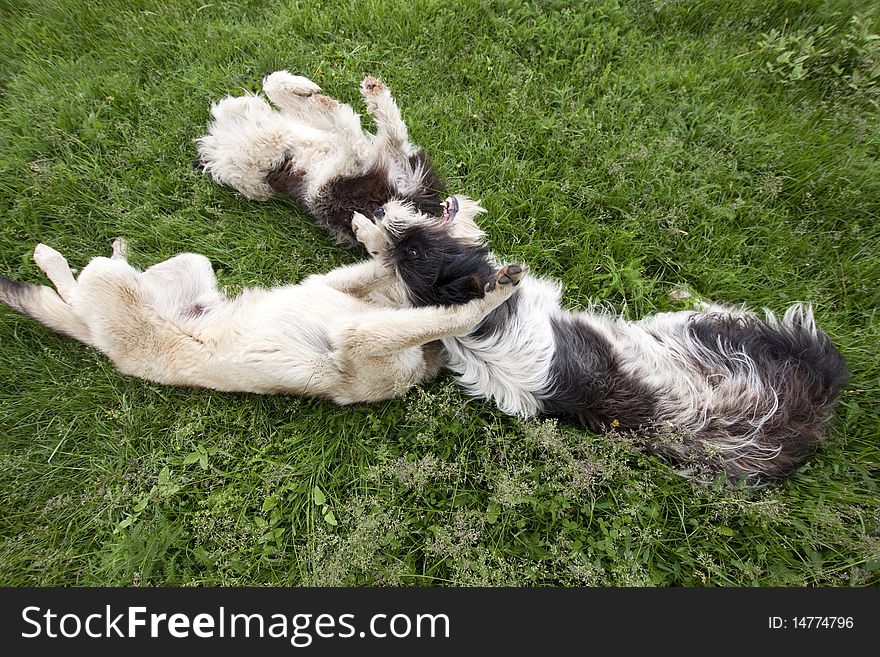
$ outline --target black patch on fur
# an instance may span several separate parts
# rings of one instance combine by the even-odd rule
[[[405,231],[395,242],[387,257],[391,266],[395,269],[400,279],[406,287],[409,298],[415,306],[446,305],[464,304],[473,299],[483,297],[487,283],[494,281],[495,271],[488,258],[488,250],[485,246],[468,243],[450,236],[442,229],[419,226]]]
[[[596,432],[604,432],[613,427],[621,429],[636,429],[650,424],[655,415],[658,398],[657,392],[647,385],[623,372],[608,340],[584,323],[573,317],[551,319],[555,347],[550,368],[550,387],[538,394],[548,414],[569,418]]]
[[[768,395],[775,393],[776,411],[763,425],[757,436],[755,445],[743,447],[725,465],[731,480],[741,475],[757,481],[788,476],[817,448],[824,436],[824,427],[842,390],[850,376],[844,360],[825,333],[818,330],[814,333],[796,319],[792,323],[773,326],[755,317],[735,318],[723,315],[710,314],[693,318],[688,326],[689,336],[706,348],[699,361],[704,368],[715,359],[719,370],[745,374],[747,370],[742,358],[730,358],[724,354],[741,353],[749,360]],[[710,413],[708,424],[696,433],[696,437],[711,446],[715,435],[747,436],[754,433],[754,426],[745,418],[737,420],[732,424],[723,415]],[[760,459],[766,450],[778,450],[778,455],[770,459]]]
[[[484,319],[472,332],[468,334],[468,338],[479,339],[483,339],[501,332],[506,328],[510,318],[516,315],[520,296],[515,294],[487,315]]]
[[[421,187],[414,193],[400,197],[411,202],[419,211],[430,216],[439,216],[443,209],[442,203],[444,199],[446,186],[444,182],[436,172],[426,153],[420,149],[409,158],[409,166],[413,172],[420,168],[424,173]]]
[[[385,167],[378,165],[357,176],[335,178],[321,188],[316,199],[306,198],[306,171],[294,169],[292,160],[288,158],[285,162],[267,175],[266,181],[275,193],[293,199],[313,215],[318,226],[330,232],[340,244],[353,248],[359,245],[351,228],[352,215],[356,211],[370,217],[376,209],[392,199],[410,201],[418,211],[431,216],[441,216],[444,185],[423,151],[419,150],[407,162],[412,173],[420,167],[423,172],[422,183],[414,193],[403,194],[396,188]]]
[[[206,168],[201,156],[196,156],[192,164],[194,170],[201,172],[204,172]]]
[[[339,243],[351,246],[358,244],[351,227],[353,213],[357,211],[371,217],[375,209],[383,205],[394,196],[394,190],[389,181],[387,172],[384,167],[377,166],[362,175],[348,178],[338,178],[326,184],[319,192],[318,197],[310,209],[318,224],[333,234]]]
[[[819,329],[814,334],[796,319],[793,323],[773,326],[755,317],[736,318],[723,315],[694,316],[687,327],[689,336],[703,344],[709,351],[717,351],[720,343],[725,351],[745,352],[759,367],[759,372],[764,373],[764,369],[781,366],[796,368],[798,378],[809,381],[809,387],[817,402],[826,399],[835,400],[850,376],[844,360],[827,335]]]
[[[266,181],[275,193],[288,197],[296,201],[306,208],[305,197],[306,184],[305,181],[305,172],[301,170],[295,170],[293,167],[293,161],[289,158],[267,175]]]

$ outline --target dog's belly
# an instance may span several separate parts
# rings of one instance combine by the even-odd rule
[[[349,385],[343,390],[331,391],[331,398],[338,403],[346,404],[367,401],[378,401],[401,396],[412,387],[426,380],[430,375],[422,347],[416,347],[385,356],[351,364],[347,376]]]
[[[209,356],[195,363],[187,376],[197,385],[221,390],[276,394],[293,394],[322,397],[344,404],[378,400],[398,396],[423,379],[427,369],[422,349],[418,347],[388,354],[354,357],[344,348],[358,322],[373,317],[379,306],[323,286],[300,285],[272,290],[248,290],[212,321]]]

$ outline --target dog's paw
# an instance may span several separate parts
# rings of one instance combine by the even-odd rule
[[[56,266],[61,266],[66,267],[67,263],[63,256],[56,250],[44,244],[40,243],[34,248],[33,258],[34,262],[41,270],[45,271]]]
[[[491,292],[497,289],[503,290],[512,294],[514,290],[520,283],[526,275],[526,270],[521,266],[517,264],[509,264],[500,268],[496,274],[495,280],[487,284],[486,289],[486,293]]]
[[[111,259],[125,259],[128,254],[128,245],[125,239],[121,237],[117,237],[112,244],[112,252]]]
[[[378,227],[374,221],[366,216],[359,212],[354,211],[351,226],[356,240],[361,243],[372,256],[379,256],[388,245],[388,241],[386,235],[382,229]]]
[[[263,89],[271,98],[273,94],[291,94],[304,97],[308,97],[320,92],[320,87],[309,79],[303,76],[294,75],[284,70],[277,71],[265,77],[263,81]]]
[[[363,96],[366,98],[370,96],[376,96],[386,89],[385,84],[375,77],[371,76],[367,76],[362,81],[360,85],[360,89]]]
[[[356,237],[359,231],[364,229],[368,223],[372,223],[366,216],[359,212],[354,212],[352,218],[351,227]]]
[[[312,101],[313,102],[318,104],[326,109],[331,110],[335,109],[340,103],[335,99],[322,94],[317,94],[311,97]]]
[[[371,250],[370,239],[375,227],[372,221],[360,212],[354,212],[352,218],[351,227],[356,240],[365,246],[372,255],[377,255]]]

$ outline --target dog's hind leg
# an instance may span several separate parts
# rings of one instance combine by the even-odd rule
[[[225,301],[225,297],[217,288],[217,282],[210,260],[203,255],[185,252],[150,267],[139,276],[141,284],[150,291],[150,295],[158,310],[162,315],[183,319],[196,317]]]
[[[122,260],[103,257],[94,257],[83,270],[78,277],[78,288],[72,306],[76,315],[87,320],[92,330],[94,346],[115,361],[139,348],[152,342],[153,328],[160,323],[148,318],[155,316],[154,304],[150,292],[142,283],[142,274]]]
[[[56,288],[58,294],[65,303],[69,303],[77,284],[72,272],[65,258],[56,250],[41,243],[35,247],[33,255],[34,262],[46,275]]]
[[[265,200],[273,196],[273,190],[266,180],[267,175],[282,166],[292,153],[304,145],[326,141],[326,133],[290,118],[272,108],[262,97],[247,95],[239,97],[227,97],[211,105],[212,120],[207,133],[197,140],[198,146],[197,168],[204,173],[211,175],[216,182],[231,186],[250,199]]]
[[[272,115],[274,111],[270,105],[261,97],[251,94],[246,94],[242,96],[228,96],[216,102],[211,104],[211,113],[214,119],[221,122],[256,121],[263,117]]]
[[[345,140],[354,145],[364,146],[367,139],[363,132],[359,117],[350,106],[320,93],[320,87],[309,79],[302,76],[297,76],[283,70],[272,73],[263,80],[263,91],[271,101],[289,115],[315,128],[344,134]]]
[[[87,344],[93,344],[89,327],[82,319],[75,314],[70,303],[78,291],[78,285],[64,257],[57,251],[43,244],[38,244],[34,251],[33,259],[55,286],[55,291],[51,287],[17,282],[0,276],[0,302],[31,317],[51,329]]]
[[[73,338],[89,345],[93,344],[89,327],[73,313],[71,306],[64,302],[55,290],[47,286],[18,282],[0,276],[0,303],[31,317],[50,329]]]
[[[162,312],[162,306],[175,296],[178,291],[159,291],[156,277],[137,270],[119,258],[96,257],[92,259],[79,276],[78,287],[72,306],[76,315],[87,321],[92,333],[92,345],[111,359],[121,373],[165,384],[195,386],[209,385],[211,379],[200,368],[206,356],[205,344],[187,328],[186,323],[171,319]]]
[[[320,87],[315,83],[303,76],[294,75],[284,69],[272,73],[263,79],[262,86],[264,92],[271,102],[283,111],[297,119],[312,123],[323,129],[327,129],[330,125],[323,112],[315,110],[327,105],[312,103],[313,98],[319,95]],[[332,103],[337,102],[328,98]]]

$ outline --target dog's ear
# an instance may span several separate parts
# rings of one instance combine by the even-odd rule
[[[484,289],[485,285],[477,275],[460,276],[454,279],[437,285],[435,289],[435,293],[437,297],[437,302],[442,305],[455,305],[467,303],[469,301],[478,298],[482,298],[485,294]]]

